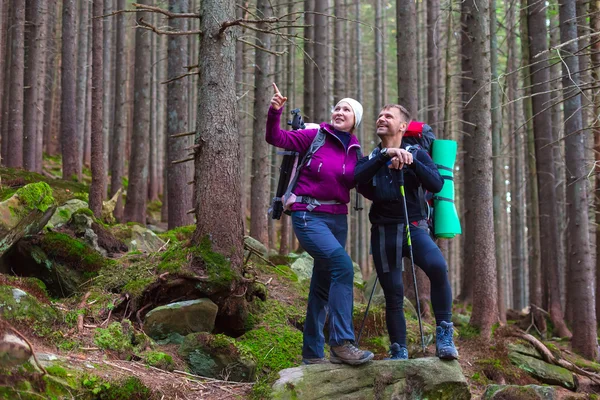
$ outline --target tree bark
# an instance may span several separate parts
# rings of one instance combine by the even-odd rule
[[[177,138],[170,138],[171,135],[188,131],[188,112],[187,107],[188,101],[186,84],[185,80],[178,80],[167,84],[167,107],[168,111],[167,118],[167,173],[168,217],[168,230],[193,223],[193,217],[187,213],[192,207],[192,198],[191,187],[187,184],[188,180],[187,167],[185,163],[171,164],[175,161],[186,158],[187,137]],[[168,77],[170,78],[180,75],[184,72],[185,66],[190,64],[187,49],[187,38],[183,36],[168,36]],[[169,0],[169,11],[175,13],[188,13],[190,9],[188,0]],[[188,29],[188,23],[186,19],[171,19],[169,25],[174,29],[183,31]]]
[[[501,133],[502,127],[502,109],[500,103],[500,89],[498,79],[498,45],[496,35],[497,26],[496,11],[496,0],[490,0],[490,62],[492,83],[491,88],[491,118],[493,165],[493,214],[494,230],[496,235],[495,248],[497,283],[497,299],[499,320],[502,324],[506,323],[506,272],[508,264],[503,251],[503,244],[508,236],[505,232],[505,209],[502,198],[505,194],[504,161],[501,153],[503,146]]]
[[[59,19],[59,5],[56,0],[49,0],[47,3],[47,32],[46,55],[46,75],[42,82],[45,91],[44,98],[43,127],[43,149],[47,154],[52,155],[56,154],[55,142],[57,138],[52,136],[52,125],[56,122],[54,118],[56,108],[56,99],[58,95],[59,85],[59,77],[58,73],[59,69],[60,52],[58,51],[57,28]]]
[[[126,145],[129,109],[127,91],[128,84],[127,75],[127,66],[126,25],[125,14],[120,14],[116,16],[116,45],[115,54],[116,58],[115,73],[115,81],[114,120],[113,137],[111,143],[112,148],[111,153],[111,173],[110,198],[123,187],[122,180],[124,172],[124,164]],[[123,216],[123,207],[122,196],[119,196],[115,208],[114,215],[119,222]],[[126,0],[117,0],[117,9],[121,10],[126,8]]]
[[[439,2],[436,0],[427,0],[427,83],[428,81],[427,90],[427,123],[433,126],[437,126],[439,112],[439,73],[441,65],[439,46],[439,31],[442,25],[439,20]]]
[[[11,71],[10,86],[10,98],[8,120],[7,167],[23,167],[23,138],[24,134],[23,130],[24,86],[24,67],[25,45],[24,31],[25,21],[25,0],[17,0],[12,3],[11,34],[11,54],[10,67]]]
[[[110,145],[114,124],[114,114],[115,88],[114,75],[115,77],[114,39],[115,33],[114,26],[115,17],[108,17],[103,19],[103,40],[104,38],[103,57],[104,70],[103,79],[104,93],[102,122],[103,126],[103,159],[104,171],[107,173],[110,169],[109,161],[112,149]],[[114,8],[114,0],[104,0],[104,15],[110,14]],[[103,194],[107,194],[108,179],[104,179],[104,183]]]
[[[530,37],[529,61],[532,84],[532,103],[534,118],[535,151],[539,194],[540,228],[540,243],[544,243],[545,249],[541,254],[541,264],[546,269],[545,278],[548,283],[549,302],[548,309],[558,335],[562,337],[570,337],[571,334],[564,321],[563,312],[560,301],[559,273],[558,236],[554,219],[558,214],[555,185],[554,180],[556,176],[553,153],[551,120],[543,111],[550,102],[549,89],[549,75],[546,58],[534,58],[535,55],[547,49],[546,9],[544,4],[533,0],[528,0],[528,26]]]
[[[2,99],[4,99],[5,88],[5,84],[4,80],[5,74],[7,57],[6,46],[8,33],[6,27],[7,27],[6,18],[5,16],[8,12],[8,2],[1,1],[0,4],[0,116],[2,116]],[[2,139],[2,125],[0,122],[0,142]],[[4,163],[4,160],[0,159],[0,165]]]
[[[330,106],[327,94],[327,89],[329,85],[328,72],[327,31],[328,27],[326,14],[328,1],[322,0],[315,0],[315,4],[314,27],[314,67],[313,71],[314,121],[318,123],[329,120],[328,106]]]
[[[584,140],[588,131],[583,129],[582,101],[580,89],[577,87],[564,92],[565,155],[568,229],[567,240],[569,272],[567,295],[571,300],[573,311],[572,327],[573,331],[572,346],[574,350],[590,360],[596,360],[598,353],[598,345],[594,297],[594,273],[591,255],[588,219],[588,198],[586,178],[587,174],[584,156],[585,152]],[[576,6],[575,0],[561,0],[559,11],[561,41],[564,45],[562,51],[568,54],[578,54],[577,31]],[[579,57],[569,57],[563,60],[563,88],[579,84],[580,80],[578,74],[570,74],[570,71],[579,71]]]
[[[346,83],[347,81],[346,73],[346,65],[342,62],[334,62],[333,67],[334,71],[333,76],[333,101],[335,105],[340,99],[347,97]],[[334,39],[333,41],[336,53],[341,55],[343,51],[342,48],[345,44],[345,39],[343,30],[345,21],[342,19],[334,19]],[[338,18],[345,18],[345,7],[344,0],[334,0],[334,15]],[[375,42],[377,47],[378,33],[375,31]]]
[[[239,141],[236,121],[237,109],[235,94],[235,45],[238,32],[237,28],[229,28],[219,35],[221,23],[235,15],[235,0],[205,0],[201,2],[200,15],[200,28],[203,34],[200,38],[198,60],[200,73],[198,83],[198,108],[195,143],[200,146],[195,155],[195,185],[196,229],[192,240],[194,244],[198,244],[208,236],[214,249],[230,259],[232,268],[240,269],[242,264],[243,248],[243,226],[239,211],[241,204],[241,187]],[[213,63],[215,59],[221,60],[218,64]],[[222,90],[215,91],[213,87],[218,87]]]
[[[79,1],[79,13],[77,43],[77,74],[76,105],[77,112],[76,116],[77,120],[78,150],[80,156],[78,159],[78,176],[81,180],[82,165],[84,157],[85,143],[87,99],[88,73],[89,68],[88,55],[90,48],[88,44],[89,38],[89,1]]]
[[[303,97],[303,112],[306,121],[313,122],[321,122],[315,118],[313,103],[314,95],[313,91],[314,81],[313,61],[314,59],[314,44],[312,43],[314,39],[314,26],[315,16],[311,13],[304,13],[304,22],[305,26],[304,31],[304,54],[304,74]],[[304,11],[314,11],[316,0],[304,0]]]
[[[597,291],[600,287],[600,257],[598,257],[600,250],[600,174],[596,174],[595,187],[595,210],[596,232],[596,278],[595,282],[596,292],[595,299],[597,324],[600,320],[600,296]],[[592,48],[592,57],[591,61],[593,66],[592,75],[592,79],[596,82],[600,81],[600,42],[596,40]],[[600,31],[600,0],[592,0],[590,4],[590,19],[591,29],[594,33]],[[596,119],[593,126],[593,135],[595,139],[594,147],[595,159],[596,164],[600,166],[600,120]],[[600,115],[600,91],[596,91],[593,98],[594,104],[594,115]]]
[[[61,61],[62,65],[61,72],[61,85],[62,89],[61,104],[61,146],[63,165],[63,179],[67,180],[78,179],[81,171],[78,160],[80,155],[78,141],[79,143],[79,136],[77,131],[76,114],[76,74],[75,51],[75,15],[76,9],[75,0],[63,0]]]
[[[397,50],[398,84],[398,102],[407,108],[413,117],[416,118],[418,110],[418,91],[417,84],[418,76],[416,52],[417,45],[416,28],[416,12],[414,0],[397,0],[396,4],[397,12]]]
[[[97,218],[102,218],[102,202],[105,196],[105,187],[106,171],[104,163],[103,111],[103,97],[104,93],[103,68],[103,48],[104,44],[103,37],[103,21],[99,18],[92,18],[92,85],[91,92],[92,97],[91,132],[91,163],[92,179],[89,197],[89,206]],[[92,17],[97,17],[103,15],[104,9],[104,0],[93,0]]]
[[[151,72],[150,54],[151,50],[151,33],[142,29],[136,29],[134,93],[133,114],[133,130],[131,144],[133,150],[130,160],[128,178],[129,176],[129,185],[127,191],[127,199],[124,211],[124,221],[132,221],[146,224],[146,212],[148,181],[149,142],[150,128],[150,106]],[[143,4],[150,4],[152,1],[147,1]]]
[[[272,87],[269,77],[271,73],[271,55],[263,51],[256,51],[254,90],[254,113],[252,159],[251,198],[251,215],[250,236],[258,240],[266,246],[269,246],[267,214],[265,210],[269,202],[270,175],[269,170],[269,146],[264,139],[265,122],[267,117],[268,106]],[[257,7],[260,17],[269,18],[272,14],[272,10],[268,0],[258,0]],[[259,32],[257,36],[257,43],[267,49],[271,49],[271,34]],[[258,24],[259,29],[266,29],[266,23]]]
[[[34,0],[29,3],[30,19],[28,38],[28,45],[27,68],[25,72],[24,115],[23,156],[23,165],[25,169],[32,171],[41,172],[41,170],[36,167],[42,163],[37,161],[38,125],[40,121],[41,115],[39,111],[40,105],[39,101],[42,88],[39,84],[40,76],[45,76],[45,52],[43,38],[45,36],[46,24],[46,13],[42,8],[42,2],[39,0]]]
[[[491,96],[489,79],[490,75],[490,40],[489,3],[485,0],[466,0],[471,5],[472,17],[466,27],[469,36],[473,38],[473,53],[472,68],[473,88],[476,89],[471,102],[470,112],[475,126],[473,133],[473,149],[477,149],[473,155],[473,167],[471,173],[471,183],[477,190],[472,192],[472,202],[478,206],[472,209],[474,241],[469,244],[473,248],[470,253],[471,259],[465,261],[472,265],[474,274],[478,278],[473,293],[473,309],[470,324],[478,328],[485,339],[490,339],[492,326],[498,319],[496,262],[494,254],[495,244],[494,230],[490,229],[493,225],[493,175],[490,100]]]
[[[383,54],[383,39],[386,33],[383,29],[383,19],[382,15],[383,5],[383,0],[374,0],[375,6],[375,27],[378,29],[374,31],[375,41],[375,59],[374,82],[374,88],[373,115],[376,119],[383,106],[384,99],[383,94],[384,81],[383,68],[384,61]]]

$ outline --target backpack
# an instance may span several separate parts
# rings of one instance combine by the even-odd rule
[[[436,138],[431,127],[423,122],[411,121],[408,126],[406,131],[403,137],[401,147],[409,151],[415,151],[421,149],[426,151],[431,157],[433,144]],[[434,231],[433,226],[434,228],[433,220],[434,216],[433,209],[433,194],[419,186],[418,190],[421,208],[421,217],[427,221],[430,233],[433,235]]]

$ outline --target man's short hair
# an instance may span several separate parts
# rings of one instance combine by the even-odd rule
[[[406,108],[401,105],[397,104],[387,104],[381,109],[384,110],[394,108],[398,109],[400,111],[400,115],[404,118],[405,122],[408,123],[411,121],[411,117],[410,113]]]

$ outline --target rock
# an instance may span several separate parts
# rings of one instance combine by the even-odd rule
[[[132,236],[130,240],[127,244],[130,250],[136,250],[140,251],[144,253],[152,253],[158,251],[166,243],[161,239],[153,232],[149,229],[143,227],[139,225],[133,225],[131,229]]]
[[[103,256],[106,257],[107,253],[105,249],[99,246],[98,241],[98,237],[93,228],[94,221],[93,217],[86,212],[74,212],[71,218],[68,222],[68,226],[74,231],[77,236],[84,239],[84,241]]]
[[[29,320],[41,324],[52,324],[57,318],[57,313],[51,306],[43,304],[34,297],[20,289],[4,285],[0,287],[0,316],[7,320]]]
[[[363,284],[364,282],[362,274],[362,272],[358,263],[354,262],[353,263],[354,274],[354,278],[353,282],[356,284]]]
[[[0,337],[0,366],[4,368],[17,366],[26,362],[32,355],[31,349],[25,341],[12,333],[6,332]]]
[[[238,349],[238,345],[235,340],[223,335],[212,335],[205,333],[198,334],[191,334],[186,337],[179,350],[179,354],[185,358],[190,368],[193,373],[201,376],[226,380],[242,382],[253,382],[256,377],[256,361],[249,355],[249,352]]]
[[[245,248],[250,247],[263,257],[263,258],[268,259],[269,255],[269,252],[266,246],[256,239],[249,236],[244,236],[244,247],[245,245],[244,254],[244,260],[249,256],[250,251]],[[254,253],[252,253],[250,258],[255,262],[260,263],[266,262],[263,260]]]
[[[508,354],[510,360],[515,365],[543,383],[554,385],[562,386],[568,389],[575,389],[573,374],[566,369],[558,366],[549,364],[539,359],[535,358],[513,351]]]
[[[27,185],[18,190],[12,197],[0,203],[0,257],[22,238],[27,235],[33,235],[39,232],[46,224],[50,219],[55,211],[54,200],[52,196],[52,189],[44,182],[35,183]]]
[[[209,299],[194,300],[174,303],[156,308],[147,313],[145,317],[144,330],[148,335],[154,339],[159,340],[164,339],[175,333],[186,336],[191,333],[202,332],[211,332],[214,328],[218,307]]]
[[[71,199],[64,204],[58,207],[50,220],[45,227],[48,229],[52,229],[57,228],[67,223],[71,218],[72,214],[81,209],[88,209],[89,207],[88,203],[82,200],[76,199]]]
[[[515,399],[524,400],[563,400],[586,399],[588,398],[587,394],[575,394],[559,387],[532,385],[521,386],[513,385],[489,385],[483,395],[482,400],[511,400]]]
[[[536,349],[532,346],[524,344],[518,343],[509,343],[507,346],[508,350],[512,352],[515,352],[528,356],[542,360],[542,357]]]
[[[117,201],[122,192],[122,188],[119,188],[117,192],[113,196],[112,198],[107,201],[103,201],[102,208],[102,218],[106,223],[111,224],[115,224],[115,219],[113,213],[117,203]]]
[[[420,358],[401,362],[393,361],[377,361],[358,367],[330,364],[303,366],[280,371],[280,377],[273,386],[273,399],[342,399],[352,400],[367,399],[440,399],[465,400],[471,398],[467,382],[457,361],[446,362],[435,358]]]
[[[307,252],[301,254],[301,256],[294,261],[290,267],[296,274],[300,282],[311,279],[312,273],[313,268],[314,260]]]

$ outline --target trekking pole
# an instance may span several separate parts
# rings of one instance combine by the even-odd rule
[[[413,254],[411,238],[410,231],[410,226],[407,208],[407,204],[406,199],[404,185],[404,177],[403,168],[400,171],[400,190],[403,200],[405,219],[407,239],[412,267],[413,281],[415,293],[419,326],[421,338],[422,350],[424,354],[425,351],[424,337],[421,316],[420,304],[418,292],[416,274]]]
[[[371,292],[365,313],[363,319],[356,341],[356,345],[358,346],[359,344],[363,329],[364,328],[369,309],[372,299],[375,290],[378,282],[378,277],[377,274]]]

